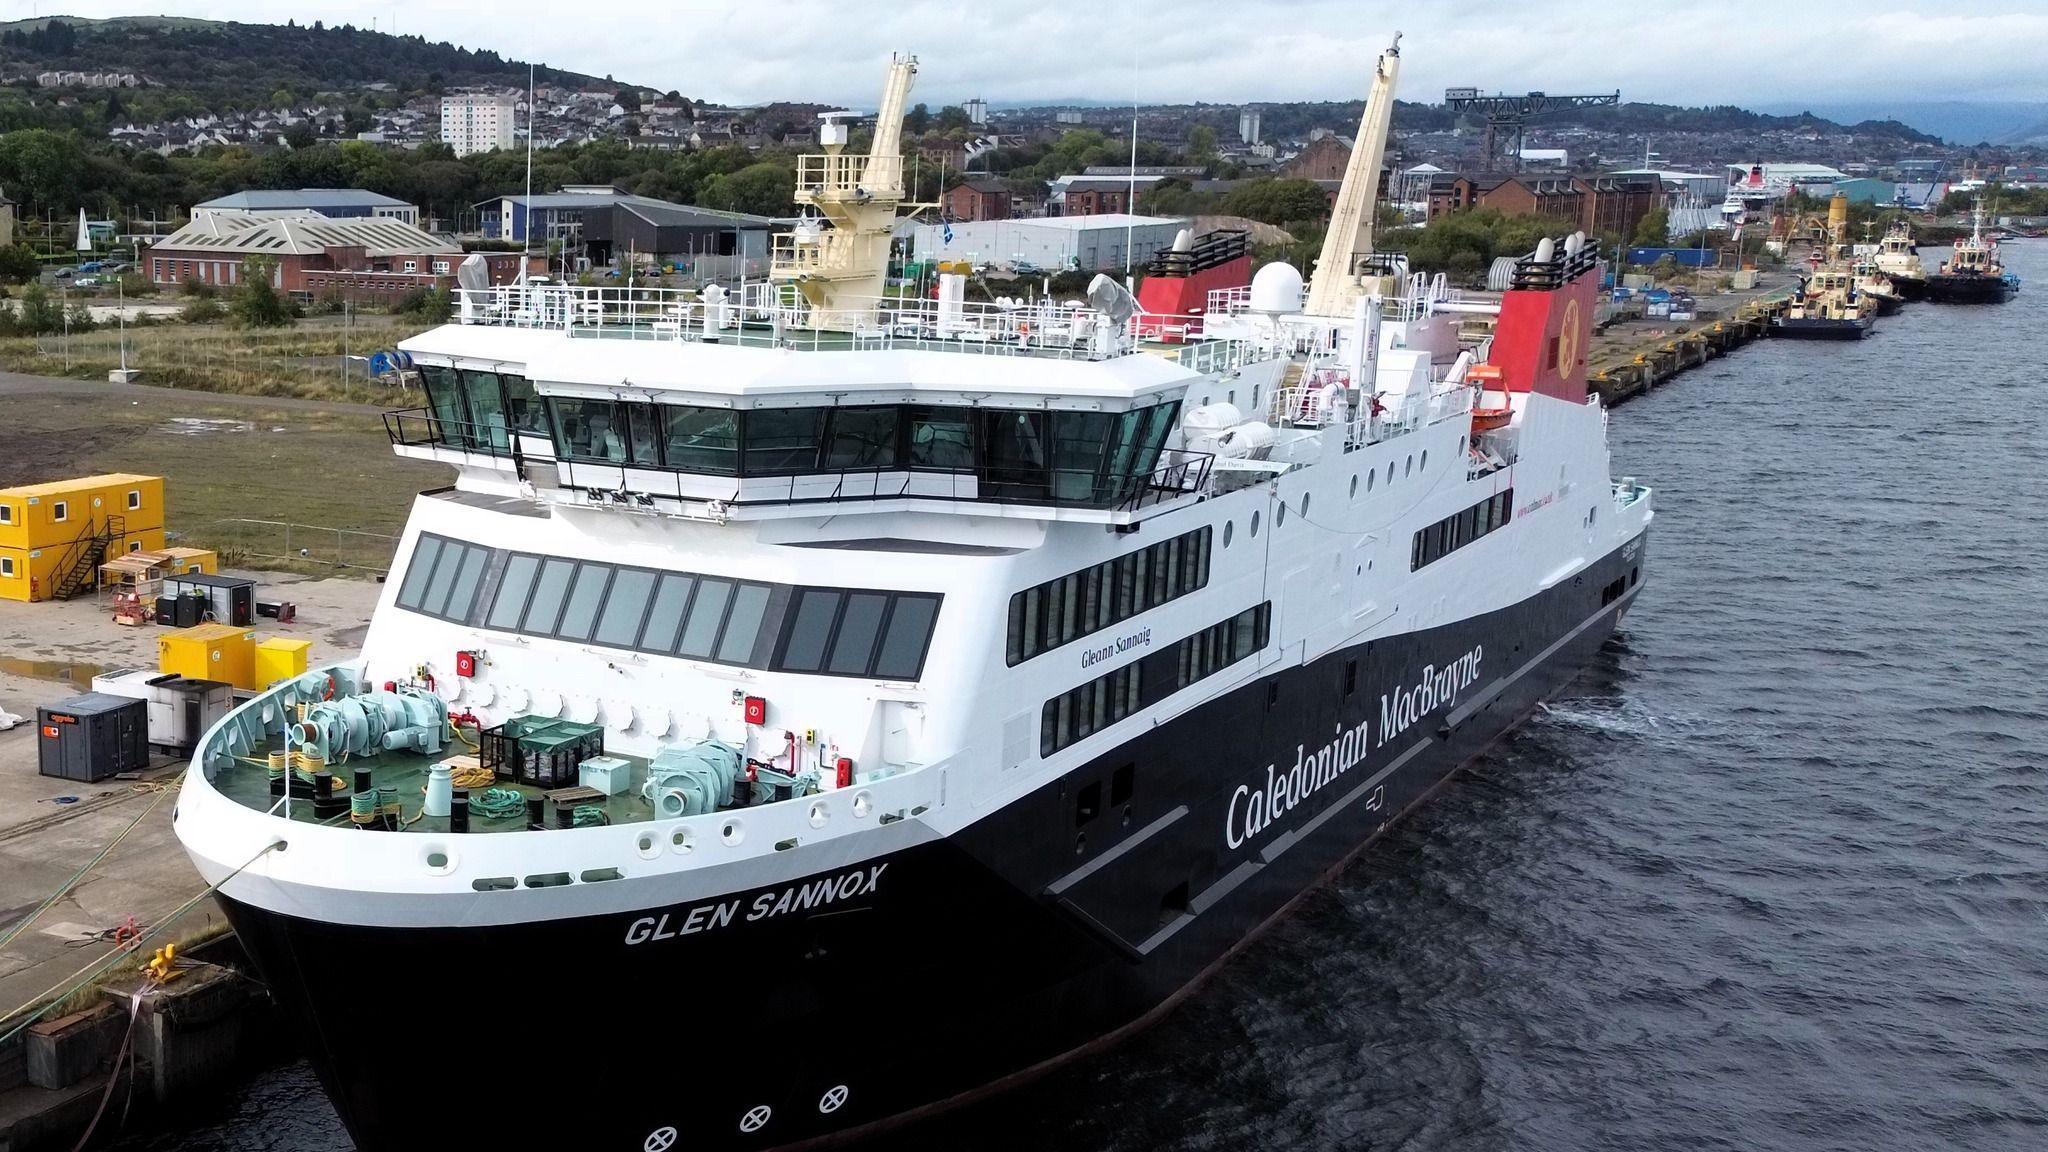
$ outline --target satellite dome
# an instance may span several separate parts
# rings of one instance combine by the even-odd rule
[[[1250,311],[1272,315],[1296,313],[1302,310],[1303,279],[1300,272],[1290,264],[1276,261],[1265,265],[1255,273],[1250,286]]]

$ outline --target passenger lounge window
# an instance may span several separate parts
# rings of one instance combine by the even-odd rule
[[[800,590],[775,666],[776,670],[870,677],[895,680],[914,680],[919,676],[941,598],[935,595],[809,588]]]

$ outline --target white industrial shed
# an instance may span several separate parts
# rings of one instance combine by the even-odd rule
[[[1005,265],[1023,261],[1047,270],[1121,271],[1124,267],[1127,236],[1131,250],[1130,266],[1141,271],[1154,253],[1171,247],[1178,232],[1190,224],[1185,219],[1117,214],[1103,214],[919,225],[913,233],[914,257],[919,260],[964,260]]]

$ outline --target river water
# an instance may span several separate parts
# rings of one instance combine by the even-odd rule
[[[1570,691],[1251,947],[1162,1023],[1120,1048],[889,1141],[888,1148],[1104,1152],[1243,1150],[2039,1149],[2048,1146],[2048,466],[2032,403],[2044,399],[2039,340],[2048,330],[2048,245],[2014,243],[2006,256],[2031,286],[2011,305],[1974,309],[1914,305],[1855,346],[1764,341],[1617,409],[1612,432],[1616,469],[1658,489],[1648,581],[1622,631]],[[183,1128],[121,1145],[125,1152],[341,1152],[350,1146],[303,1063],[272,1071]],[[476,1107],[513,1106],[519,1085],[484,1092]]]

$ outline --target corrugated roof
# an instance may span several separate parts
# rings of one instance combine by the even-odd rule
[[[332,247],[361,246],[374,256],[394,253],[461,254],[461,249],[411,224],[392,218],[330,218],[311,211],[271,216],[209,215],[192,221],[155,245],[150,251],[234,252],[279,255],[313,255]]]
[[[198,208],[254,210],[278,210],[317,209],[323,207],[411,207],[405,201],[363,189],[347,188],[308,188],[292,190],[248,190],[227,195],[199,204]]]
[[[160,477],[126,473],[112,473],[0,489],[0,498],[57,496],[102,487],[158,481]]]

